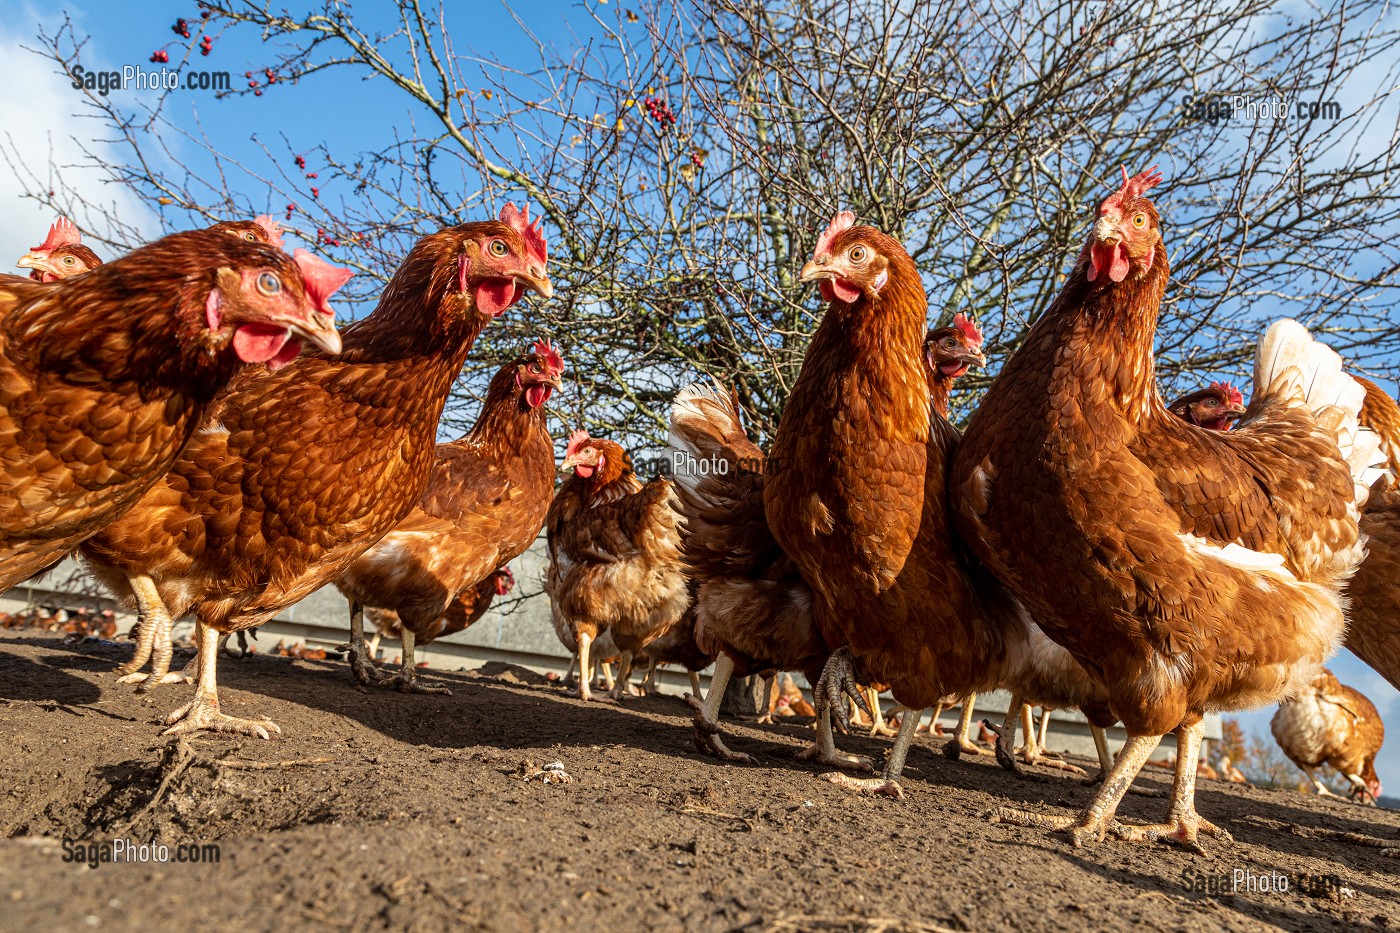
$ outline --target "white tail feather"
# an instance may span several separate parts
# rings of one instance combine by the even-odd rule
[[[670,447],[699,460],[717,461],[723,458],[713,444],[705,443],[732,433],[741,433],[741,428],[732,412],[728,397],[717,381],[712,381],[710,385],[698,382],[684,388],[676,396],[671,406],[669,441]],[[693,495],[702,476],[696,471],[677,470],[672,480],[684,486]]]
[[[1333,431],[1343,458],[1349,465],[1356,489],[1357,507],[1365,505],[1371,485],[1385,472],[1386,462],[1377,434],[1359,425],[1358,416],[1365,399],[1365,388],[1344,372],[1341,357],[1332,349],[1313,339],[1305,327],[1292,319],[1281,319],[1271,324],[1257,347],[1254,372],[1254,397],[1256,401],[1279,398],[1309,408],[1320,424]]]

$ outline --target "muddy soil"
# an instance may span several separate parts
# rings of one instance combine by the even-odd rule
[[[127,643],[66,643],[54,633],[8,629],[0,635],[0,922],[2,930],[325,929],[644,930],[1105,930],[1400,929],[1400,857],[1346,834],[1400,844],[1400,813],[1315,797],[1202,781],[1199,811],[1233,833],[1233,841],[1208,840],[1203,857],[1161,844],[1106,843],[1077,851],[1061,834],[988,822],[992,808],[1009,804],[1060,814],[1087,804],[1093,791],[1053,771],[1018,780],[986,757],[952,762],[938,753],[945,739],[921,736],[908,761],[904,800],[860,797],[816,778],[821,769],[793,759],[812,732],[801,724],[731,725],[730,747],[755,755],[758,765],[726,765],[694,751],[688,709],[675,695],[585,704],[537,675],[511,667],[426,675],[451,686],[453,696],[418,696],[357,689],[343,663],[258,656],[220,662],[224,711],[277,720],[284,733],[270,741],[222,735],[165,740],[156,721],[187,698],[189,686],[167,686],[142,696],[109,673],[132,649]],[[218,844],[218,863],[67,863],[88,843]],[[1154,821],[1165,815],[1166,800],[1131,795],[1121,811],[1129,820]],[[521,777],[558,760],[573,782],[554,784]],[[888,740],[840,737],[844,749],[879,757]],[[1236,872],[1250,872],[1256,891],[1230,891]],[[1138,783],[1165,788],[1168,775],[1157,771]]]

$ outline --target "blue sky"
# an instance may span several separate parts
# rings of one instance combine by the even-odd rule
[[[169,28],[181,15],[195,23],[199,16],[193,3],[84,2],[36,5],[5,0],[0,3],[0,49],[7,80],[0,84],[0,126],[8,130],[10,143],[41,169],[50,151],[59,165],[78,161],[73,136],[101,152],[92,123],[73,117],[81,99],[47,61],[26,51],[41,24],[56,30],[66,12],[79,32],[92,37],[83,57],[90,67],[118,68],[126,64],[146,66],[151,52],[176,38]],[[234,157],[261,157],[253,136],[277,150],[306,152],[322,144],[342,159],[369,145],[381,146],[394,127],[407,125],[408,116],[400,97],[381,81],[348,81],[344,71],[262,96],[216,100],[211,92],[185,91],[173,97],[172,120],[190,132],[206,132],[217,147]],[[507,61],[536,61],[532,46],[504,4],[455,4],[448,23],[462,56],[475,54]],[[20,200],[21,187],[5,166],[0,165],[0,201],[9,222],[0,231],[0,257],[18,255],[42,239],[51,217],[33,203]],[[576,4],[521,0],[513,9],[542,42],[568,49],[598,29]],[[195,55],[192,67],[232,72],[235,82],[247,83],[242,74],[265,64],[270,56],[249,31],[221,35],[208,58]],[[1356,658],[1345,652],[1330,665],[1344,683],[1354,685],[1374,701],[1394,731],[1400,721],[1400,694]],[[144,230],[159,232],[158,220],[127,193],[98,186],[93,179],[93,196],[117,204],[121,212]],[[1400,737],[1393,737],[1377,765],[1390,795],[1400,793]],[[1247,731],[1267,735],[1272,708],[1241,715]],[[375,4],[365,3],[355,13],[363,21],[374,16]],[[332,184],[324,185],[323,198],[347,197]],[[282,204],[257,203],[257,192],[248,191],[256,206],[280,212]],[[197,146],[182,147],[182,153],[193,162],[201,158]],[[598,9],[610,20],[618,0]],[[85,176],[75,170],[66,180],[81,185]]]

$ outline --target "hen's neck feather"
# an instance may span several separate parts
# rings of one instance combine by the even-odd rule
[[[50,286],[6,316],[3,323],[8,356],[43,371],[58,374],[70,384],[118,388],[133,386],[179,392],[206,404],[241,365],[223,340],[217,349],[210,340],[203,309],[211,284],[187,270],[209,268],[208,257],[195,264],[168,247],[159,253],[134,253],[122,262],[104,265],[81,277]]]
[[[1131,275],[1121,283],[1087,281],[1087,260],[1081,259],[1060,295],[1027,335],[1026,344],[1044,352],[1025,354],[1026,364],[1044,367],[1040,377],[1063,387],[1097,385],[1103,390],[1093,392],[1094,402],[1106,402],[1134,423],[1169,417],[1156,385],[1154,354],[1155,332],[1169,273],[1165,248],[1159,240],[1152,267],[1144,273]],[[1029,373],[1002,373],[1018,379]]]

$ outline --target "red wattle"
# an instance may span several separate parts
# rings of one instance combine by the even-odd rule
[[[266,362],[277,359],[291,335],[286,328],[266,323],[250,323],[239,326],[235,331],[232,342],[235,351],[240,360],[249,363],[259,363]]]
[[[538,408],[545,404],[550,397],[552,391],[552,387],[547,385],[538,384],[528,387],[525,391],[527,404],[532,408]]]
[[[514,303],[517,297],[516,282],[512,279],[487,279],[478,285],[476,291],[476,302],[478,310],[493,317],[502,313]]]

